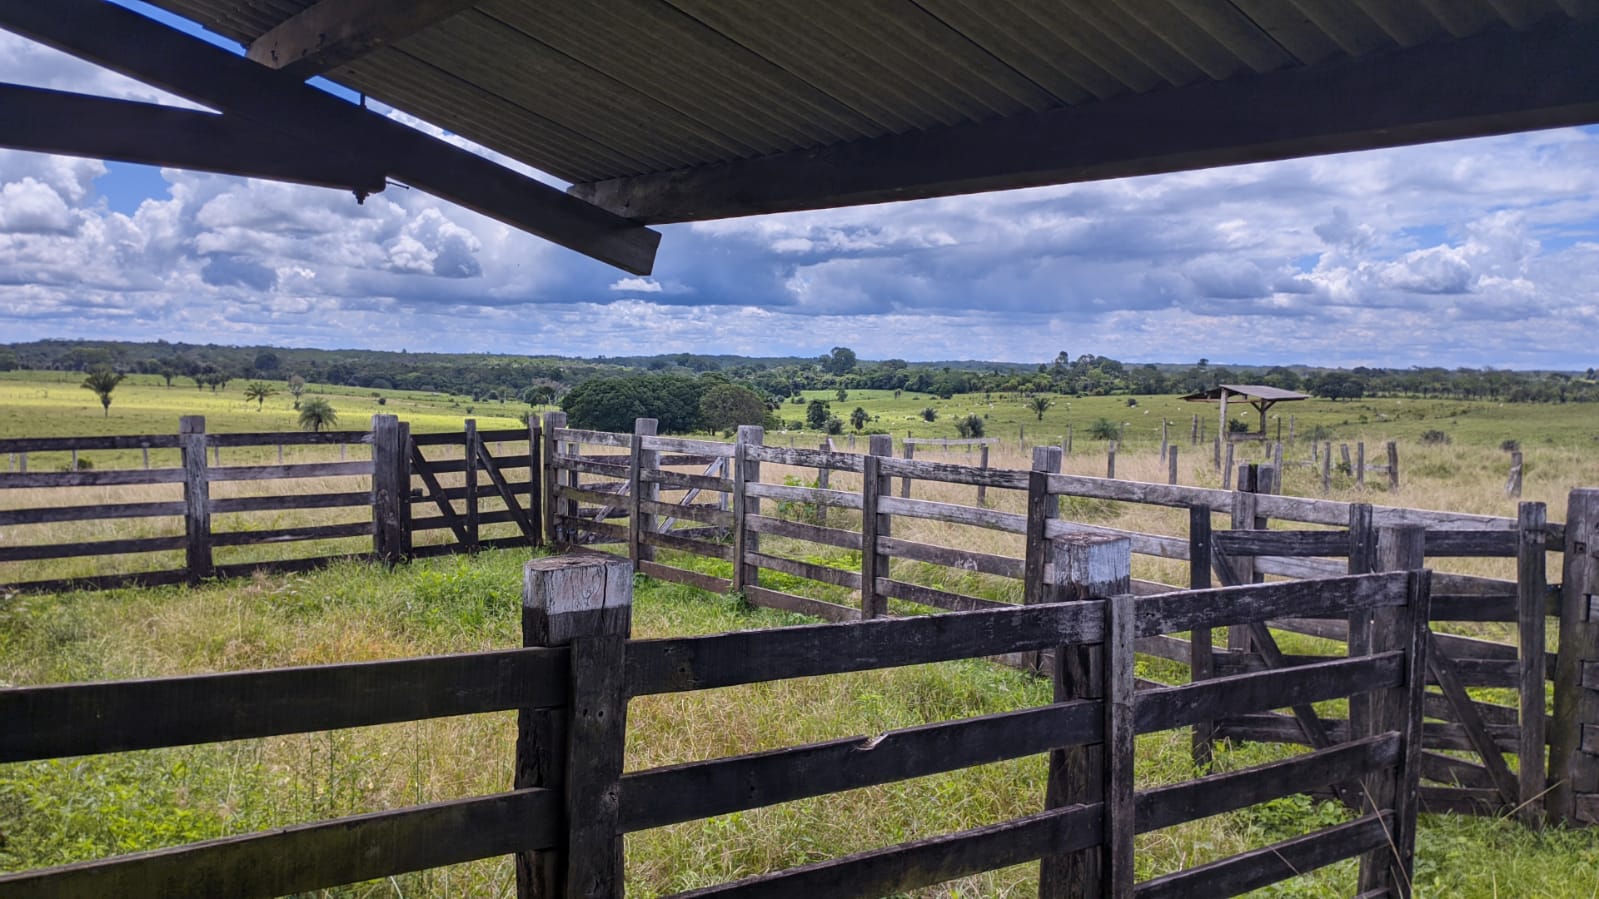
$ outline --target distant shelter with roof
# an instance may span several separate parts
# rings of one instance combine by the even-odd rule
[[[1214,402],[1219,404],[1219,434],[1227,434],[1227,406],[1230,400],[1242,400],[1258,410],[1260,418],[1258,433],[1264,437],[1267,426],[1266,412],[1278,402],[1310,399],[1309,395],[1289,390],[1263,385],[1243,385],[1223,384],[1216,387],[1184,396],[1183,400],[1193,402]]]

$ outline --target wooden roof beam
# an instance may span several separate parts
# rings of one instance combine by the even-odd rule
[[[1105,100],[999,120],[854,141],[823,148],[572,186],[570,193],[635,221],[661,223],[874,203],[1151,174],[1599,122],[1599,21],[1565,21],[1525,31],[1498,30],[1469,38],[1340,61]]]
[[[0,0],[0,27],[222,112],[292,138],[309,154],[334,147],[411,186],[635,274],[651,272],[660,234],[468,151],[360,107],[115,4],[98,0]]]
[[[350,190],[362,195],[383,191],[386,182],[383,171],[338,152],[316,151],[272,131],[214,113],[0,83],[0,119],[7,123],[0,131],[0,147],[231,174]]]
[[[478,0],[321,0],[286,20],[251,43],[246,56],[253,61],[302,79],[326,73],[386,45],[403,39],[472,6]]]

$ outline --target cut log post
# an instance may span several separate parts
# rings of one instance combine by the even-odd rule
[[[1373,573],[1378,570],[1377,545],[1378,534],[1374,524],[1373,509],[1370,504],[1356,503],[1350,506],[1348,523],[1350,544],[1347,571],[1352,575]],[[1348,620],[1347,653],[1351,657],[1370,654],[1372,643],[1373,616],[1369,609],[1351,615]],[[1369,694],[1354,694],[1348,700],[1350,732],[1353,737],[1371,734],[1370,699]]]
[[[1224,464],[1222,468],[1223,478],[1222,489],[1226,490],[1232,488],[1232,475],[1234,460],[1234,446],[1231,442],[1227,442],[1226,447]]]
[[[1048,475],[1061,472],[1062,458],[1056,446],[1034,447],[1028,488],[1024,556],[1024,605],[1051,602],[1054,590],[1045,577],[1051,546],[1047,535],[1047,521],[1059,516],[1059,498],[1048,491]],[[1027,669],[1042,673],[1042,654],[1034,652],[1026,654]]]
[[[1200,427],[1199,417],[1197,413],[1192,416],[1191,431],[1191,445],[1198,446],[1200,439],[1199,427]]]
[[[827,503],[819,496],[815,505],[814,519],[816,524],[825,526],[827,519]],[[824,490],[829,489],[831,469],[824,465],[817,468],[817,487]],[[834,448],[831,438],[825,438],[820,442],[819,450],[824,453],[832,453]]]
[[[1070,457],[1072,453],[1073,435],[1073,427],[1069,422],[1067,428],[1062,447],[1063,456]]]
[[[1356,480],[1357,489],[1364,490],[1365,486],[1366,463],[1365,460],[1365,449],[1363,441],[1356,444],[1356,460],[1354,472]]]
[[[530,415],[528,419],[528,465],[529,477],[534,483],[530,485],[527,501],[528,505],[528,520],[533,526],[533,546],[540,546],[544,545],[545,533],[543,526],[543,507],[544,495],[542,487],[544,471],[542,463],[543,442],[540,417]],[[408,525],[407,532],[408,544],[410,539],[410,529]]]
[[[1343,469],[1352,473],[1353,467],[1349,445],[1346,443],[1340,443],[1340,459]]]
[[[900,498],[910,498],[912,478],[908,475],[902,478]],[[914,456],[915,445],[908,440],[903,444],[902,454],[904,459],[908,460],[912,460]]]
[[[1194,505],[1189,508],[1189,589],[1200,590],[1211,588],[1212,527],[1211,508],[1207,505]],[[1191,681],[1197,682],[1214,677],[1213,628],[1195,628],[1190,635],[1190,657]],[[1214,758],[1214,721],[1195,722],[1192,734],[1192,756],[1195,767],[1202,771],[1209,770]]]
[[[1295,416],[1291,414],[1289,417],[1289,423],[1288,442],[1292,444],[1295,440]]]
[[[405,553],[405,507],[409,505],[409,484],[410,480],[408,439],[402,440],[402,427],[397,415],[372,415],[371,423],[373,458],[371,489],[373,512],[373,556],[392,567],[403,560]]]
[[[557,466],[561,448],[556,439],[556,430],[566,428],[567,418],[565,412],[546,412],[543,417],[543,445],[542,449],[543,467],[541,482],[541,507],[544,518],[544,538],[547,543],[558,546],[566,544],[568,540],[565,527],[560,523],[560,513],[567,511],[559,506],[556,491],[562,472]]]
[[[1131,539],[1124,537],[1093,535],[1070,535],[1055,539],[1052,549],[1056,582],[1049,591],[1056,602],[1123,596],[1131,591]],[[1046,810],[1081,803],[1092,803],[1107,799],[1107,760],[1113,767],[1124,760],[1106,752],[1106,745],[1072,747],[1051,751],[1046,794]],[[1040,861],[1040,898],[1103,896],[1106,871],[1106,854],[1100,846],[1074,853],[1047,855]],[[1082,699],[1106,698],[1106,655],[1103,646],[1072,645],[1056,647],[1052,678],[1054,702]],[[1116,697],[1130,703],[1132,697]]]
[[[989,446],[985,443],[980,446],[979,468],[985,472],[989,466]],[[977,493],[976,500],[978,507],[985,507],[986,503],[986,485],[980,483],[977,487]]]
[[[1511,452],[1511,460],[1509,472],[1505,487],[1506,495],[1513,498],[1518,498],[1522,495],[1523,481],[1523,455],[1521,451],[1517,450]]]
[[[1396,441],[1386,441],[1386,448],[1388,463],[1388,485],[1391,492],[1398,491],[1400,487],[1399,460]]]
[[[1160,460],[1163,464],[1166,460],[1169,446],[1168,425],[1168,421],[1163,418],[1161,425],[1161,437]]]
[[[885,495],[892,496],[892,478],[879,473],[881,458],[892,456],[892,441],[890,435],[870,435],[867,455],[863,460],[862,497],[862,561],[861,612],[863,620],[887,615],[887,598],[876,590],[877,578],[890,578],[890,555],[878,551],[878,538],[890,536],[891,516],[879,512],[879,499]]]
[[[478,439],[475,419],[467,418],[464,423],[465,474],[464,486],[465,526],[468,539],[466,548],[468,552],[474,553],[478,551],[480,543],[480,514],[478,498],[478,474],[479,470]]]
[[[1321,454],[1321,491],[1324,495],[1329,493],[1331,488],[1331,444],[1330,441],[1323,444],[1323,450]]]
[[[1115,479],[1116,475],[1116,463],[1117,441],[1112,440],[1109,445],[1107,452],[1107,479]]]
[[[1554,686],[1554,712],[1550,735],[1548,774],[1549,790],[1546,806],[1552,819],[1575,824],[1599,824],[1599,489],[1577,489],[1569,493],[1566,520],[1558,650]]]
[[[1168,483],[1175,486],[1178,482],[1178,447],[1174,444],[1170,449],[1168,460]]]
[[[214,574],[205,420],[203,416],[185,416],[180,418],[179,440],[184,472],[185,538],[186,568],[190,584],[196,584]]]
[[[633,568],[627,561],[598,554],[548,556],[525,564],[522,624],[524,646],[571,646],[571,697],[565,708],[523,710],[519,713],[513,787],[562,789],[566,796],[564,849],[516,854],[517,899],[563,899],[568,896],[620,896],[622,892],[622,843],[618,823],[627,702],[623,653],[630,630]]]

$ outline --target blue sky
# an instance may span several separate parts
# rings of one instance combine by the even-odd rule
[[[634,278],[416,191],[394,187],[358,206],[347,193],[197,173],[0,150],[0,341],[71,337],[424,350],[614,355],[676,351],[762,355],[820,353],[842,343],[867,358],[1049,360],[1062,350],[1139,361],[1477,366],[1584,369],[1599,360],[1599,129],[1573,129],[1070,186],[666,227],[656,273]],[[146,87],[0,31],[0,80],[159,102],[182,103]]]

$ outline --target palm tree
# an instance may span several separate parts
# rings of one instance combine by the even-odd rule
[[[106,417],[108,417],[113,392],[126,375],[114,372],[107,368],[100,367],[89,371],[81,387],[92,391],[100,398]]]
[[[301,398],[306,386],[305,380],[299,374],[292,374],[287,383],[289,391],[294,399],[294,409],[299,410],[301,403]]]
[[[337,414],[326,398],[320,397],[314,397],[301,403],[299,418],[299,423],[302,429],[314,432],[329,429],[338,424]]]
[[[1038,420],[1041,421],[1044,415],[1049,409],[1053,405],[1053,401],[1048,397],[1041,394],[1033,396],[1027,405],[1028,408],[1036,414]]]
[[[244,394],[246,400],[255,399],[258,403],[258,413],[262,410],[266,398],[276,395],[276,389],[261,381],[252,381],[245,387]]]

